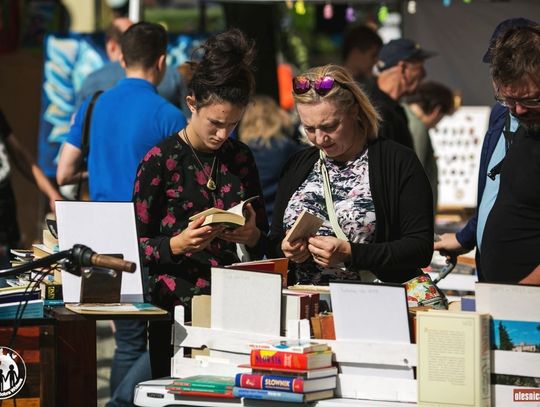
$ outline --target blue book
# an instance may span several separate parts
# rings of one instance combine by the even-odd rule
[[[235,397],[253,399],[278,401],[296,403],[303,403],[318,400],[332,398],[334,395],[334,390],[326,390],[309,393],[296,393],[281,391],[268,390],[250,389],[238,387],[233,387],[233,394]]]
[[[11,293],[0,295],[0,304],[17,303],[26,301],[30,301],[40,299],[40,291],[28,291],[26,292],[19,292]]]
[[[34,319],[43,318],[44,312],[44,307],[42,298],[37,300],[33,300],[28,302],[21,318],[26,319]],[[6,304],[0,304],[0,319],[15,319],[18,308],[21,312],[23,305],[19,308],[19,303],[10,303]]]

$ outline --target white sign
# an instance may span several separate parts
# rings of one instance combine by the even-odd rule
[[[452,206],[472,208],[476,207],[477,197],[478,176],[481,151],[484,137],[488,127],[490,108],[486,106],[463,106],[450,116],[445,116],[437,126],[429,132],[437,162],[439,183],[438,190],[438,206]]]
[[[82,244],[101,254],[122,254],[124,259],[136,263],[136,273],[123,273],[122,277],[121,296],[121,302],[143,302],[143,293],[140,261],[136,228],[134,207],[132,202],[90,202],[68,201],[56,201],[56,211],[59,246],[59,250],[69,250],[74,244]],[[81,278],[62,270],[63,297],[65,302],[80,302],[80,294]]]

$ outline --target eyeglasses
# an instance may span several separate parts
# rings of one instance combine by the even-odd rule
[[[333,77],[327,76],[322,77],[312,80],[304,76],[298,76],[293,79],[293,92],[298,95],[306,94],[312,87],[318,95],[323,96],[327,95],[332,89],[337,82]]]
[[[494,98],[498,103],[505,107],[512,108],[518,104],[523,107],[528,108],[536,108],[540,107],[540,98],[526,99],[521,99],[505,98],[495,95]]]

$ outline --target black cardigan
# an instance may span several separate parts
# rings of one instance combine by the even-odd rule
[[[371,270],[381,281],[401,283],[420,274],[419,268],[427,266],[430,262],[433,250],[433,221],[432,194],[429,182],[422,167],[413,150],[386,139],[377,139],[369,144],[369,181],[375,208],[376,220],[375,241],[369,244],[351,243],[352,257],[347,266],[354,270]],[[283,228],[284,212],[291,197],[307,177],[319,157],[319,149],[312,147],[298,153],[291,158],[283,170],[275,202],[268,249],[270,257],[282,257],[281,244],[286,232]]]

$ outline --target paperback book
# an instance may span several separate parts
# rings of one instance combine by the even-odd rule
[[[336,388],[336,376],[332,376],[315,379],[305,379],[301,377],[255,374],[240,373],[236,375],[235,385],[238,387],[267,390],[274,390],[299,393],[306,393],[331,389]]]
[[[278,367],[293,370],[307,370],[331,366],[332,356],[332,352],[328,350],[319,352],[305,353],[304,354],[288,352],[259,349],[252,349],[250,357],[250,362],[252,367],[259,368]]]
[[[267,375],[271,374],[275,375],[291,377],[297,377],[307,379],[314,379],[332,376],[336,376],[338,373],[337,367],[330,367],[313,369],[309,370],[292,370],[284,368],[270,367],[262,368],[252,367],[252,373],[255,374]],[[251,365],[239,365],[242,367],[249,368]]]
[[[233,392],[235,397],[254,399],[288,402],[297,403],[302,403],[331,398],[334,396],[334,390],[326,390],[309,393],[294,393],[290,392],[269,390],[251,389],[236,387],[234,387]]]
[[[253,196],[243,201],[229,209],[225,210],[216,207],[210,208],[190,217],[189,220],[193,221],[205,216],[205,220],[202,225],[224,225],[230,228],[235,228],[244,226],[245,222],[245,218],[243,212],[246,204],[258,198],[258,196]]]
[[[284,240],[290,242],[300,239],[304,238],[304,239],[316,234],[317,232],[324,222],[325,220],[311,213],[304,209],[298,217],[295,222],[291,228],[287,233]]]
[[[326,351],[330,349],[328,345],[324,343],[319,343],[307,340],[297,339],[289,339],[285,340],[273,340],[262,342],[250,343],[249,346],[252,349],[260,349],[303,354],[313,352]]]
[[[175,379],[172,384],[165,387],[170,392],[176,394],[203,397],[226,398],[233,398],[232,390],[235,382],[233,377],[213,375],[197,375],[179,379]]]

